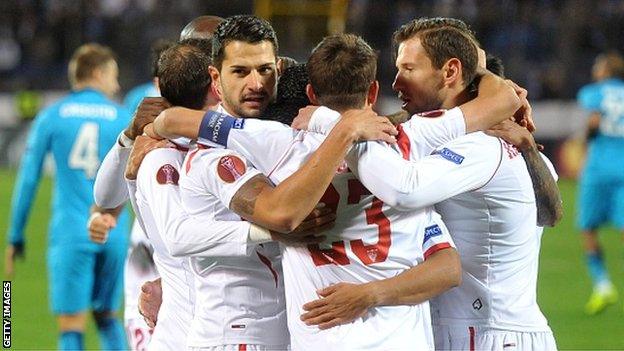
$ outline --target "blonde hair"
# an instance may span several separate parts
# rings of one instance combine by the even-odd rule
[[[110,48],[96,43],[89,43],[81,46],[74,52],[68,66],[68,78],[72,87],[92,77],[95,70],[115,60],[115,56]]]

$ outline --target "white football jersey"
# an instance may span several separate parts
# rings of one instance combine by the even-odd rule
[[[370,193],[344,164],[337,173],[321,201],[337,212],[335,227],[323,233],[327,238],[323,244],[304,247],[284,247],[284,273],[289,327],[292,348],[296,350],[317,349],[325,350],[406,349],[433,349],[433,340],[428,302],[411,306],[385,306],[371,309],[367,315],[348,324],[321,331],[315,326],[307,326],[300,321],[303,305],[318,298],[316,291],[339,282],[363,283],[396,276],[422,262],[434,252],[453,246],[450,237],[438,214],[430,207],[418,211],[402,212],[385,204]],[[307,132],[297,132],[279,123],[256,120],[226,119],[217,115],[216,119],[205,124],[200,133],[200,141],[209,144],[216,142],[227,143],[227,147],[238,151],[275,183],[282,181],[298,169],[324,140],[324,135]],[[445,118],[429,124],[428,132],[418,130],[418,134],[426,140],[412,148],[412,152],[427,154],[436,146],[466,131],[461,111],[457,108]],[[403,137],[399,146],[407,158],[411,142]]]
[[[433,300],[432,309],[435,323],[443,325],[464,325],[483,326],[506,330],[525,331],[551,331],[538,305],[536,293],[540,242],[543,228],[537,226],[537,212],[532,182],[523,157],[516,148],[502,140],[478,132],[443,145],[458,154],[477,159],[482,171],[473,173],[480,175],[482,186],[455,196],[436,205],[451,233],[459,251],[463,269],[463,278],[461,286],[444,293]],[[551,163],[544,157],[556,180]]]
[[[219,230],[206,227],[215,247],[212,253],[191,257],[191,267],[196,279],[197,300],[188,343],[189,347],[210,347],[231,344],[251,344],[272,346],[281,350],[289,345],[284,296],[284,280],[281,264],[281,254],[277,243],[269,242],[258,244],[248,242],[248,223],[242,222],[240,217],[226,208],[233,196],[240,187],[260,172],[251,167],[243,157],[231,151],[220,148],[196,148],[187,155],[184,163],[180,184],[183,208],[189,215],[197,217],[208,217],[217,222],[240,224],[241,230]]]
[[[542,228],[536,226],[537,212],[531,178],[523,158],[516,148],[502,140],[478,132],[460,137],[436,148],[432,154],[423,158],[418,154],[412,154],[410,160],[419,162],[405,163],[390,147],[376,143],[360,143],[347,157],[349,166],[358,174],[361,181],[387,202],[406,210],[434,204],[450,231],[462,260],[463,278],[461,285],[432,300],[434,323],[445,325],[479,326],[518,331],[551,331],[536,301],[537,268]],[[335,124],[336,114],[321,110],[311,127],[326,133]],[[413,124],[423,124],[422,118],[415,117],[400,127],[399,145],[404,145],[400,135],[409,134],[412,147],[421,140],[414,132]],[[557,176],[549,160],[541,155],[556,180]],[[436,117],[432,111],[426,117]],[[387,168],[395,171],[390,173],[384,172]]]
[[[159,311],[157,324],[148,347],[153,350],[178,350],[186,348],[187,335],[193,314],[194,299],[193,278],[187,259],[174,257],[170,255],[164,242],[166,234],[165,224],[167,216],[179,211],[180,203],[178,183],[179,179],[179,170],[183,160],[185,152],[174,148],[161,148],[149,152],[145,157],[138,172],[136,182],[129,182],[130,195],[137,217],[154,249],[153,258],[161,278],[163,300]],[[132,192],[135,185],[136,191]]]

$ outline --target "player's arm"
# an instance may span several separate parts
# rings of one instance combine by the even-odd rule
[[[598,135],[599,131],[601,116],[600,112],[594,111],[589,116],[587,122],[587,127],[585,137],[586,141],[588,142],[592,140]]]
[[[519,119],[525,119],[532,124],[530,105],[526,99],[527,95],[527,91],[510,81],[506,81],[488,71],[480,70],[481,75],[477,97],[459,106],[465,116],[466,128],[466,133],[487,129],[517,113]]]
[[[8,233],[8,245],[5,256],[5,270],[8,276],[13,274],[13,262],[16,256],[23,255],[25,242],[24,233],[30,210],[37,191],[41,175],[42,167],[47,153],[50,148],[52,128],[52,115],[46,110],[38,115],[31,127],[13,191],[11,205],[11,215]]]
[[[198,142],[207,145],[220,145],[236,151],[252,163],[257,169],[266,174],[270,172],[271,167],[275,165],[294,140],[296,132],[287,126],[278,122],[265,120],[236,118],[212,111],[202,111],[179,107],[173,107],[162,112],[155,120],[152,128],[147,128],[154,131],[153,137],[161,137],[170,138],[185,137],[198,140]]]
[[[385,140],[392,143],[395,139],[391,134],[397,134],[388,119],[378,117],[373,111],[350,110],[344,113],[340,121],[320,146],[299,170],[283,181],[276,187],[272,186],[268,179],[261,175],[251,179],[236,192],[229,204],[229,208],[244,218],[267,228],[284,233],[294,230],[315,207],[333,178],[336,170],[353,144],[359,140]]]
[[[124,173],[128,159],[136,137],[142,134],[144,126],[149,123],[163,110],[170,105],[162,98],[145,98],[138,107],[133,117],[131,122],[125,130],[121,132],[116,143],[106,155],[99,169],[95,180],[94,189],[94,195],[95,203],[102,208],[106,208],[110,209],[118,207],[129,199],[128,192],[124,177]]]
[[[340,283],[328,287],[317,292],[322,298],[305,304],[303,308],[305,312],[300,318],[308,325],[318,325],[320,329],[327,329],[342,324],[348,323],[359,317],[366,315],[369,309],[380,306],[410,305],[419,304],[461,284],[461,265],[459,256],[455,248],[449,247],[432,254],[422,263],[394,277],[362,284]]]
[[[542,226],[553,226],[559,222],[563,215],[562,201],[555,177],[538,150],[537,145],[531,133],[526,129],[510,121],[504,121],[487,132],[487,133],[504,139],[515,146],[519,149],[524,159],[532,181],[537,209],[537,225]]]
[[[132,147],[133,140],[129,139],[123,132],[121,132],[116,143],[108,152],[103,160],[95,178],[94,189],[94,196],[95,204],[101,208],[115,208],[121,205],[128,200],[128,194],[123,175]]]
[[[476,189],[486,184],[496,171],[500,163],[502,154],[500,143],[495,139],[475,138],[471,140],[459,139],[443,146],[432,154],[417,161],[411,161],[404,159],[399,151],[381,143],[360,143],[346,157],[349,167],[358,177],[364,186],[385,203],[401,210],[415,210],[430,206],[464,192]]]

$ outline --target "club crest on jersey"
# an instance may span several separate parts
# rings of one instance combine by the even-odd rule
[[[436,224],[425,228],[425,232],[424,237],[423,244],[425,243],[432,238],[438,236],[442,234],[442,229]]]
[[[220,158],[218,162],[217,172],[221,180],[227,183],[232,183],[244,175],[246,171],[246,167],[245,164],[238,156],[229,155]]]
[[[461,164],[464,160],[464,156],[458,154],[447,148],[442,148],[444,149],[434,152],[434,154],[438,154],[444,158],[452,162],[457,164]]]
[[[446,111],[442,109],[437,109],[439,110],[425,111],[427,112],[418,113],[417,115],[421,117],[430,118],[434,118],[439,117],[445,114]]]
[[[159,184],[163,185],[167,184],[178,185],[179,178],[179,174],[176,168],[169,164],[165,164],[159,168],[156,175],[156,179]]]

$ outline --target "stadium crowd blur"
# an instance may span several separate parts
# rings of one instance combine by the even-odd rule
[[[346,29],[361,35],[381,52],[379,70],[383,94],[392,94],[390,86],[394,73],[390,36],[393,31],[411,18],[425,16],[444,16],[461,18],[472,25],[486,50],[501,57],[505,63],[507,76],[528,88],[532,99],[573,99],[579,87],[589,81],[591,64],[597,54],[608,49],[624,49],[620,34],[624,32],[624,1],[608,0],[529,0],[525,1],[511,0],[351,0],[347,9]],[[148,52],[150,44],[158,38],[176,39],[180,28],[194,16],[209,13],[225,17],[238,13],[253,13],[255,1],[187,0],[17,0],[0,2],[0,93],[27,90],[67,89],[66,65],[73,50],[82,43],[93,41],[109,45],[118,56],[120,65],[120,81],[123,93],[149,78]],[[280,53],[303,60],[325,33],[324,22],[315,17],[299,18],[281,16],[271,18],[280,39]],[[292,0],[294,4],[315,0]]]

